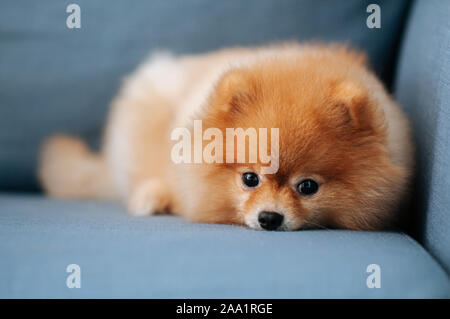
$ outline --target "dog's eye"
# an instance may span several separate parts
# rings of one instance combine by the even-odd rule
[[[304,180],[298,184],[297,189],[298,192],[302,195],[311,195],[317,192],[319,187],[317,183],[314,180],[310,179],[306,179]]]
[[[257,186],[259,184],[259,180],[257,174],[253,173],[244,173],[242,176],[242,180],[244,184],[245,185],[252,188]]]

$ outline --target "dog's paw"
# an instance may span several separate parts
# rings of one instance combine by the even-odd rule
[[[169,197],[162,183],[156,180],[148,180],[138,185],[132,193],[128,201],[128,210],[130,214],[137,216],[142,216],[151,215],[157,213],[163,213],[167,212],[169,203]]]

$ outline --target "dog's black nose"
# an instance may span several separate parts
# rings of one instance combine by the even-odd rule
[[[275,230],[279,227],[280,227],[283,221],[283,215],[273,212],[264,212],[266,211],[259,213],[258,220],[260,225],[263,229],[270,230]]]

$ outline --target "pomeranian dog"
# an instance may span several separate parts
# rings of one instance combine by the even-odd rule
[[[175,213],[195,222],[241,224],[255,229],[276,230],[294,230],[319,227],[369,230],[385,228],[395,222],[399,204],[406,195],[413,164],[413,151],[408,120],[377,78],[367,67],[365,55],[338,45],[325,45],[289,43],[259,47],[226,49],[206,54],[175,57],[167,52],[154,55],[127,79],[111,107],[104,136],[104,143],[99,153],[92,152],[81,140],[63,135],[52,136],[43,145],[38,177],[49,196],[64,198],[117,199],[125,202],[130,213],[136,215],[150,215],[156,213]],[[216,162],[192,160],[181,163],[174,160],[174,130],[181,127],[192,140],[182,145],[193,146],[205,137],[195,131],[194,120],[201,121],[202,129],[214,128],[217,136],[225,136],[228,128],[241,128],[248,133],[248,128],[276,128],[269,143],[272,172],[260,158],[253,162],[248,160],[251,149],[249,134],[245,136],[245,161],[237,159],[241,154],[232,147],[231,161],[227,142],[215,148]],[[186,158],[192,158],[191,151],[184,150]],[[203,143],[200,150],[204,150],[209,146]]]

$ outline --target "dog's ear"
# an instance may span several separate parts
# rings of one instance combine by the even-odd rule
[[[225,112],[237,112],[241,110],[245,104],[249,102],[252,96],[252,89],[247,73],[244,69],[234,69],[223,74],[219,80],[211,97],[210,103],[218,110]]]
[[[333,108],[336,110],[335,114],[340,117],[343,122],[351,126],[355,129],[370,129],[374,127],[376,114],[375,109],[371,102],[366,88],[364,88],[361,84],[347,80],[335,82],[332,85]]]

